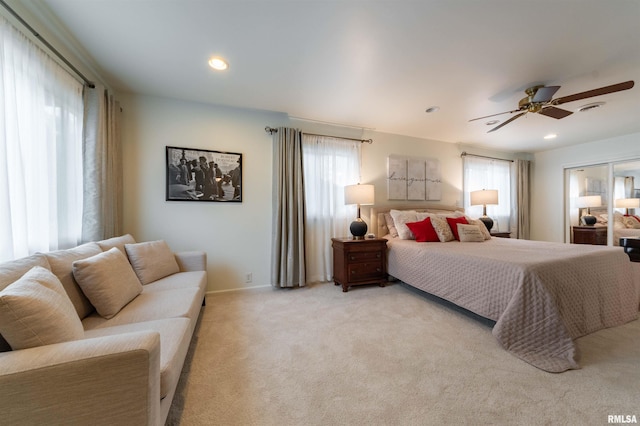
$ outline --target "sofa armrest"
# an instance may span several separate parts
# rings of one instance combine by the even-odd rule
[[[156,425],[160,418],[160,334],[149,330],[68,342],[9,352],[0,353],[0,387],[2,394],[0,409],[3,424],[40,424],[91,425],[139,424]]]
[[[184,252],[174,253],[177,262],[181,272],[202,271],[206,271],[207,265],[207,259],[205,251],[186,251]]]

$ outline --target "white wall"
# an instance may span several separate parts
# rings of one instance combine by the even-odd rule
[[[442,204],[462,205],[462,170],[461,147],[454,144],[349,128],[344,128],[290,119],[281,113],[229,108],[140,95],[127,94],[120,97],[123,112],[124,196],[124,231],[131,234],[139,241],[165,239],[173,250],[204,250],[208,253],[209,292],[270,285],[272,173],[272,138],[264,131],[264,127],[285,125],[297,127],[307,132],[349,137],[375,139],[373,144],[363,144],[362,182],[376,184],[376,205],[395,205],[403,203],[387,201],[386,171],[388,154],[437,158],[441,161],[443,186]],[[238,152],[243,154],[243,203],[165,202],[165,148],[171,146]],[[245,275],[249,271],[253,276],[253,283],[244,283]],[[368,219],[369,211],[363,207],[363,216]],[[509,154],[494,153],[503,158],[509,158]]]
[[[120,97],[123,110],[124,201],[124,231],[133,235],[137,241],[164,239],[174,251],[203,250],[208,254],[209,291],[268,285],[270,273],[271,199],[271,138],[264,130],[265,125],[278,126],[285,116],[281,114],[228,108],[145,96],[125,95]],[[243,153],[243,199],[242,203],[165,201],[165,149],[166,145]],[[253,283],[244,283],[247,271],[253,274]]]
[[[640,158],[640,133],[586,143],[574,146],[541,152],[534,154],[531,173],[531,239],[538,240],[564,242],[565,234],[564,220],[565,208],[564,167],[571,167],[620,161]]]

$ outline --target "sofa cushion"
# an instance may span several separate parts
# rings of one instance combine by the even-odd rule
[[[129,234],[125,235],[111,238],[96,242],[103,251],[107,251],[115,247],[117,248],[126,256],[125,244],[132,244],[136,243],[135,239]]]
[[[40,254],[36,254],[23,258],[6,262],[0,264],[0,290],[1,290],[19,279],[35,266],[40,266],[50,270],[49,263],[44,255]],[[11,347],[0,333],[0,352],[10,351]]]
[[[103,252],[95,242],[90,242],[71,249],[55,251],[44,253],[51,267],[51,271],[59,278],[78,314],[81,319],[85,317],[95,310],[74,279],[72,271],[72,264],[74,261],[87,258]]]
[[[142,286],[126,257],[116,246],[106,251],[88,258],[72,262],[73,274],[79,286],[101,316],[111,318],[142,291]]]
[[[179,268],[174,255],[165,241],[161,240],[146,242],[134,244],[124,244],[129,260],[133,267],[136,274],[143,285],[147,284],[164,277],[179,272]]]
[[[190,320],[186,318],[171,318],[164,319],[89,330],[85,332],[84,338],[88,338],[101,337],[122,334],[123,333],[147,330],[157,331],[160,335],[160,386],[161,398],[165,397],[171,389],[177,385],[189,345],[190,339],[192,334],[190,328]]]
[[[88,330],[113,326],[167,318],[185,318],[194,319],[198,317],[202,303],[204,293],[202,289],[195,287],[181,289],[161,291],[146,291],[143,285],[143,292],[128,304],[111,319],[106,319],[94,313],[82,320],[84,329]]]
[[[206,291],[207,281],[207,276],[205,271],[192,271],[190,272],[182,272],[165,277],[155,281],[143,287],[143,292],[150,292],[171,290],[189,288],[199,288]]]
[[[15,282],[0,291],[0,331],[14,350],[22,349],[79,339],[83,337],[84,333],[81,322],[59,279],[51,271],[37,265]]]

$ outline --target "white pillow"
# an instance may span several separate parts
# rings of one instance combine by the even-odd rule
[[[16,350],[81,339],[85,334],[79,317],[73,305],[59,279],[49,270],[39,266],[35,266],[19,279],[0,292],[0,332],[12,348]]]
[[[125,248],[130,262],[141,283],[144,285],[173,274],[179,272],[179,267],[173,253],[165,241],[161,240],[146,242],[134,244],[125,244]]]
[[[433,215],[431,218],[431,222],[439,238],[440,242],[445,242],[454,241],[455,237],[447,221],[437,215]]]
[[[121,309],[142,292],[142,286],[126,257],[116,246],[107,251],[88,258],[76,261],[72,265],[74,278],[84,293],[102,317],[109,319],[116,315]]]
[[[414,235],[406,225],[406,223],[417,222],[416,210],[406,210],[408,211],[395,210],[391,209],[390,213],[393,219],[399,238],[407,240],[410,239],[415,239]]]
[[[475,225],[465,224],[457,224],[458,235],[461,242],[482,242],[486,240],[479,226]]]

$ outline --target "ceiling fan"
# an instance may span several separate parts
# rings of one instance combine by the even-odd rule
[[[519,101],[518,109],[490,115],[469,120],[474,121],[508,113],[519,113],[497,126],[488,131],[488,133],[493,132],[510,123],[520,117],[530,112],[539,114],[558,119],[565,118],[574,112],[555,107],[558,105],[583,99],[607,94],[630,89],[634,86],[634,81],[627,81],[625,82],[603,87],[558,98],[552,99],[553,95],[560,89],[560,86],[552,86],[536,85],[525,90],[526,96]]]

